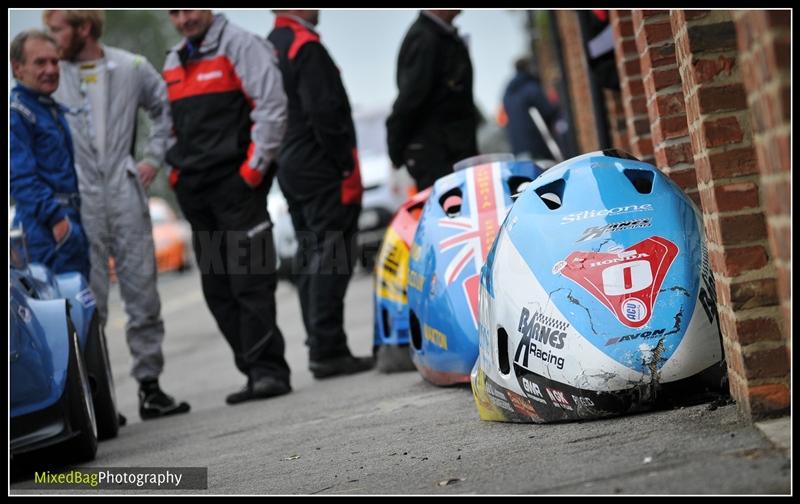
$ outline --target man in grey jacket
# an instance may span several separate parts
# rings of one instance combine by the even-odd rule
[[[236,367],[248,378],[242,389],[227,395],[226,402],[231,405],[283,395],[290,392],[290,370],[284,358],[285,342],[276,321],[275,291],[277,283],[274,246],[266,199],[276,168],[276,158],[286,129],[287,100],[272,43],[229,22],[224,15],[205,10],[169,10],[170,20],[183,39],[168,52],[163,73],[165,79],[176,141],[167,152],[166,159],[171,169],[170,180],[183,212],[192,227],[194,248],[200,270],[203,293],[207,304],[232,351]]]
[[[108,319],[109,255],[114,257],[115,269],[128,318],[126,337],[133,360],[132,374],[139,383],[140,418],[149,419],[190,411],[187,402],[177,402],[159,388],[158,378],[163,368],[162,347],[164,328],[160,313],[160,301],[156,286],[156,264],[146,190],[163,162],[171,127],[165,85],[157,71],[141,56],[100,44],[105,14],[101,11],[67,11],[49,10],[44,13],[45,24],[59,45],[61,81],[54,98],[68,108],[67,119],[74,139],[77,175],[82,202],[81,215],[90,244],[91,260],[90,285],[95,295],[102,325]],[[146,109],[152,124],[144,159],[137,165],[131,154],[138,108]]]

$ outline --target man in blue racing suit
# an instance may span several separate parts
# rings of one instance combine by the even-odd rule
[[[44,263],[55,273],[78,271],[88,278],[90,265],[88,243],[80,223],[80,204],[71,137],[63,110],[50,96],[57,89],[59,82],[58,54],[55,41],[48,35],[36,29],[20,33],[12,42],[10,52],[13,73],[17,83],[10,96],[10,192],[16,204],[15,225],[21,224],[26,234],[30,261]]]

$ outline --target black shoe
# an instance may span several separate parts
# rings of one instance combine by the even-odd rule
[[[191,406],[185,402],[177,403],[174,398],[164,393],[160,388],[157,381],[143,381],[140,386],[139,395],[139,412],[142,420],[146,420],[188,412]]]
[[[372,369],[375,365],[375,361],[373,357],[356,357],[348,355],[340,357],[315,361],[310,361],[309,367],[315,379],[322,379],[339,375],[345,375],[357,373]]]
[[[268,398],[283,395],[292,391],[291,386],[287,383],[273,377],[266,376],[247,383],[240,391],[230,394],[226,398],[226,403],[232,405],[251,400]]]
[[[118,425],[121,427],[126,425],[127,423],[127,419],[123,414],[118,412]]]

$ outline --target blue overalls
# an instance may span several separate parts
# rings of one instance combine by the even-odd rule
[[[88,242],[80,222],[80,202],[71,135],[61,106],[48,96],[42,95],[18,84],[12,91],[10,98],[10,191],[16,205],[14,226],[21,224],[26,236],[30,261],[46,264],[54,273],[78,271],[88,278],[90,266]],[[52,234],[53,226],[66,217],[70,220],[70,231],[58,244]]]

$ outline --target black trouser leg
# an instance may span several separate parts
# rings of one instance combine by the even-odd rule
[[[203,280],[204,295],[220,329],[234,352],[236,366],[252,380],[268,374],[288,383],[289,369],[284,357],[285,347],[283,337],[276,323],[275,290],[277,285],[274,245],[266,207],[266,186],[251,190],[235,173],[229,178],[198,195],[181,195],[181,204],[185,214],[192,224],[195,235],[194,243]],[[194,214],[211,215],[210,219],[192,219]],[[210,220],[214,226],[208,228]]]
[[[305,266],[301,272],[298,289],[307,331],[310,361],[349,355],[344,327],[344,298],[356,258],[353,249],[360,207],[356,205],[341,205],[338,192],[331,191],[295,207],[292,219],[305,225],[311,239],[307,239],[306,250],[301,251],[306,260]],[[294,216],[301,213],[301,217]]]

